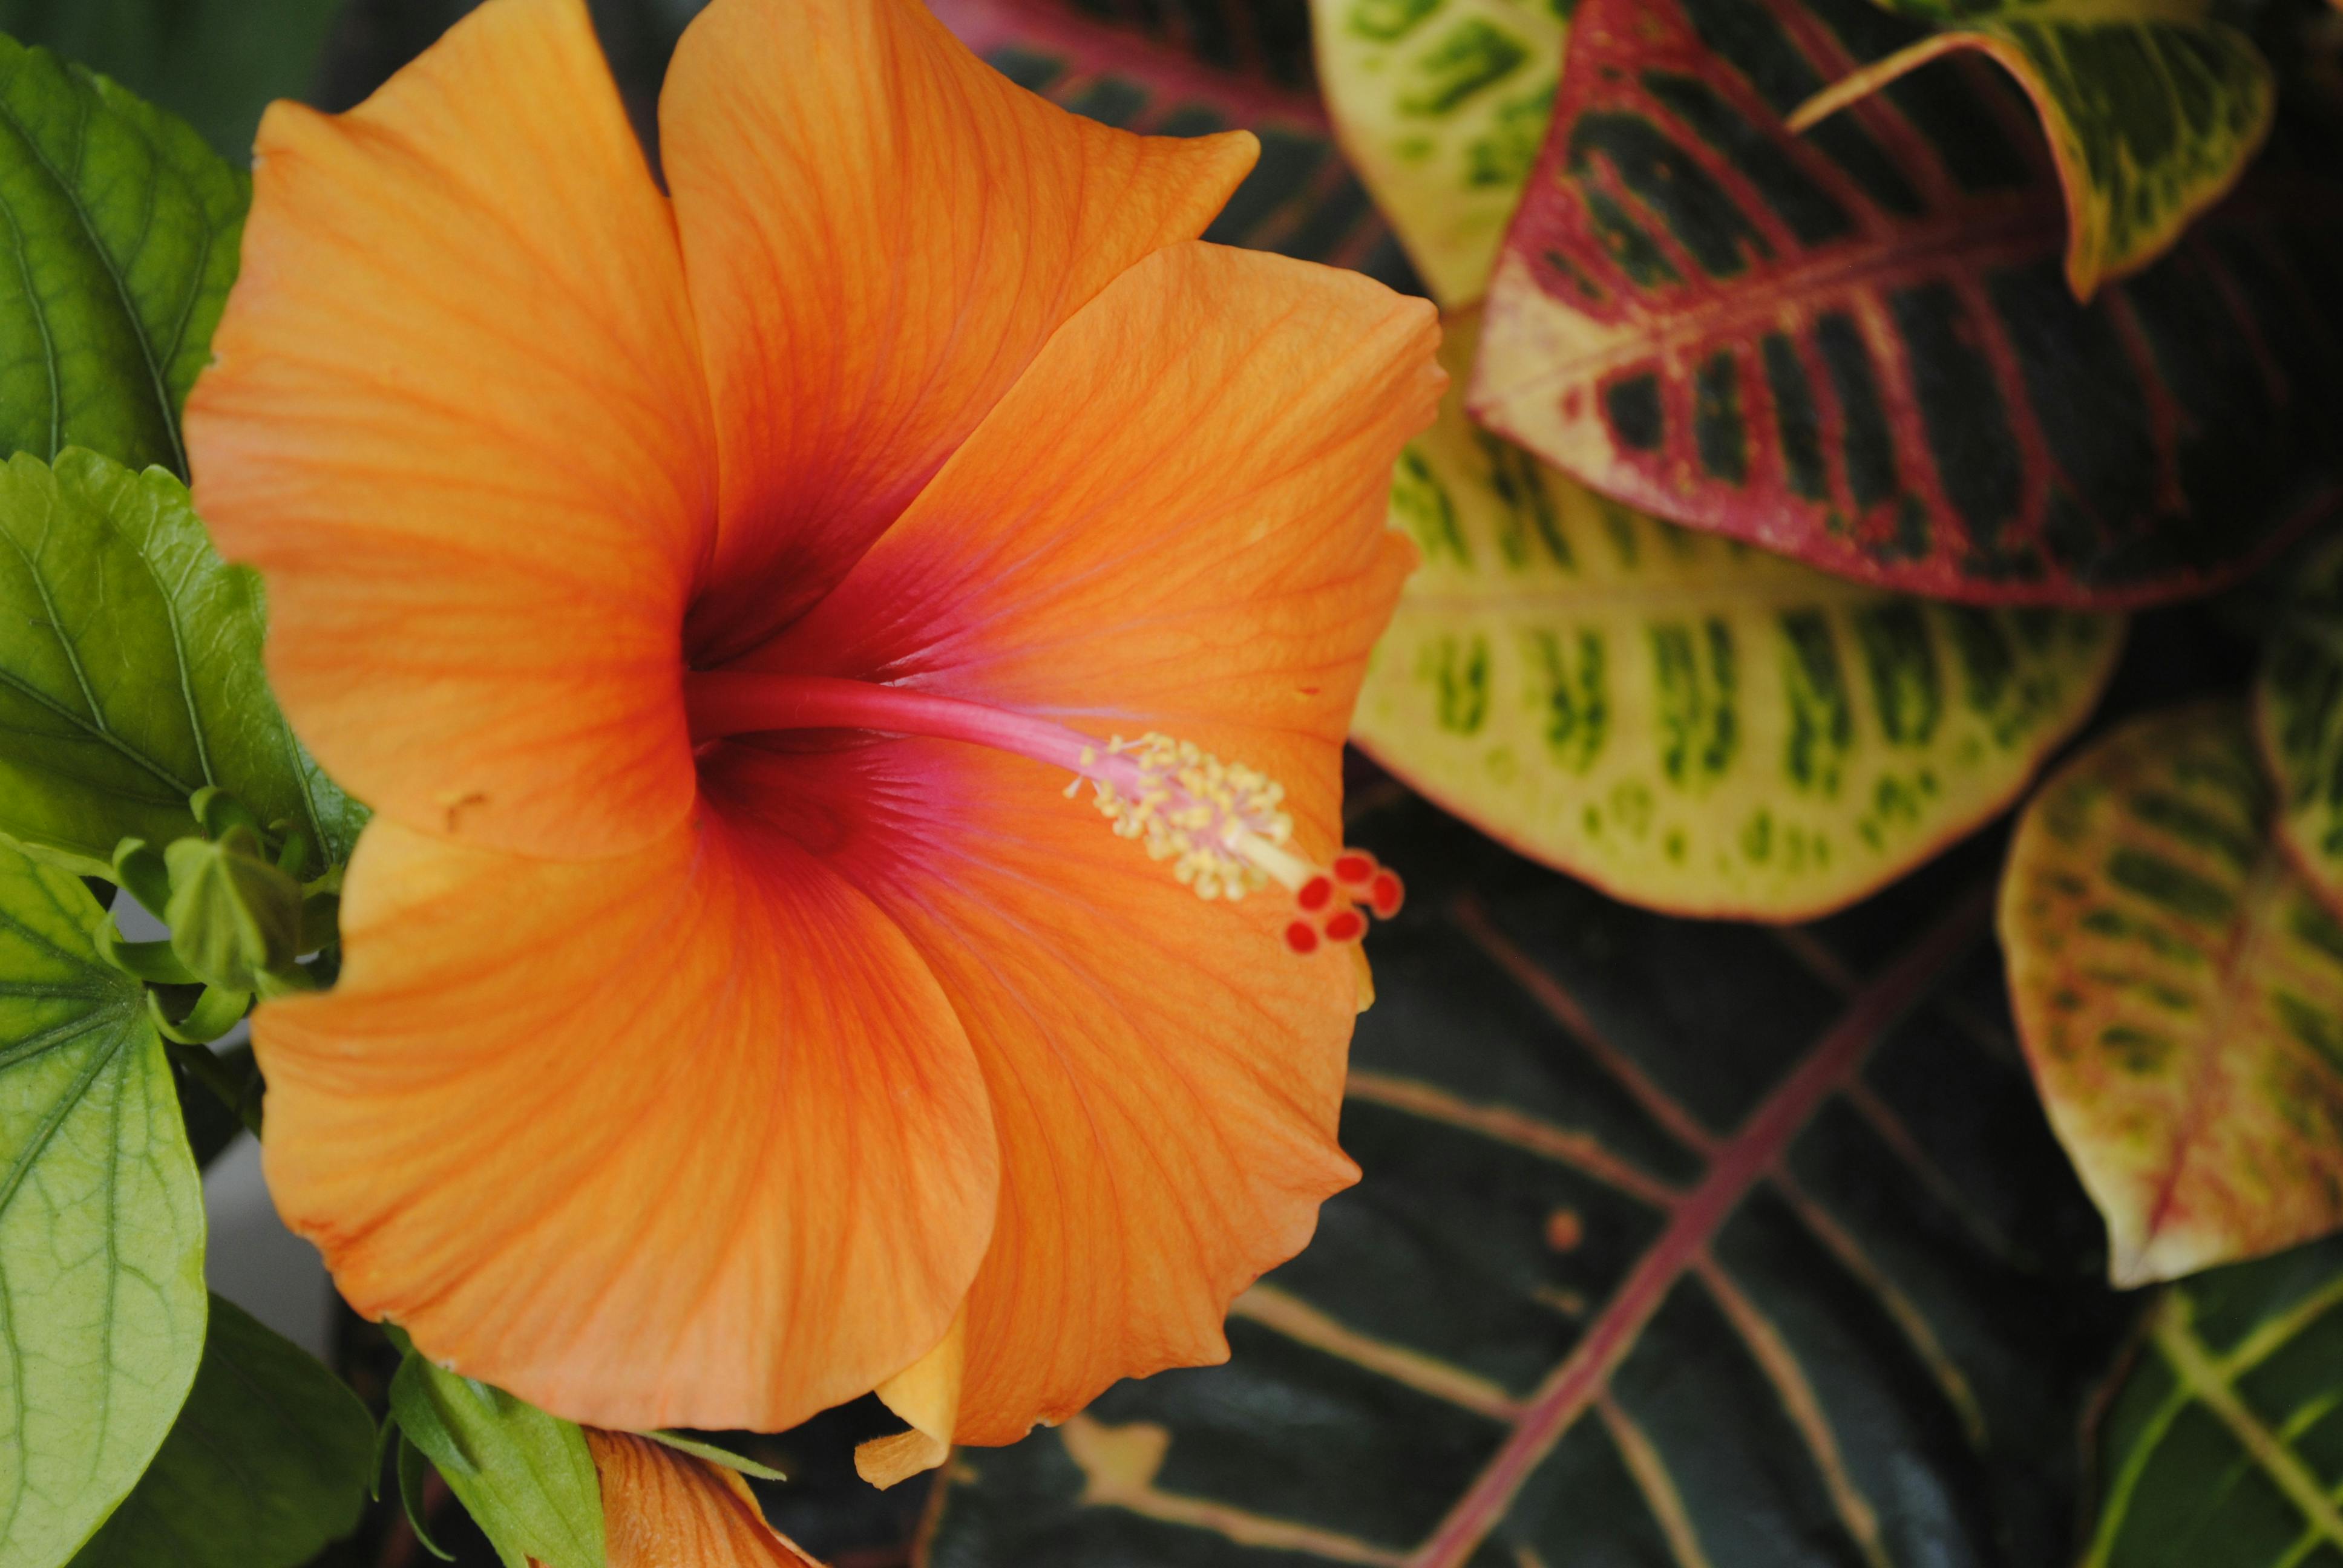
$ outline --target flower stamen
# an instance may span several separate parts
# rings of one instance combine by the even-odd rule
[[[687,677],[686,700],[694,740],[702,743],[730,736],[813,729],[843,729],[962,740],[1015,753],[1074,773],[1064,793],[1075,798],[1085,781],[1092,786],[1094,802],[1118,836],[1134,840],[1201,898],[1235,902],[1274,883],[1291,894],[1296,916],[1284,929],[1285,944],[1299,956],[1359,940],[1366,930],[1368,911],[1386,920],[1398,913],[1404,898],[1401,880],[1366,851],[1347,847],[1323,868],[1295,850],[1282,786],[1255,768],[1224,761],[1190,742],[1155,732],[1100,741],[1067,726],[980,703],[849,679],[709,670]]]

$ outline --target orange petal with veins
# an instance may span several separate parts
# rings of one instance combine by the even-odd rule
[[[269,590],[271,681],[299,733],[339,782],[386,817],[428,831],[533,854],[593,855],[636,848],[677,826],[694,794],[679,691],[679,622],[713,528],[714,440],[670,213],[645,167],[580,0],[498,0],[478,10],[361,106],[340,117],[278,103],[261,125],[242,274],[186,413],[196,504],[224,554],[261,568]]]
[[[268,1084],[265,1170],[280,1213],[321,1249],[343,1294],[363,1313],[400,1322],[424,1353],[569,1418],[603,1427],[779,1430],[868,1391],[943,1337],[982,1255],[991,1223],[998,1156],[984,1090],[959,1018],[910,943],[880,910],[796,842],[707,810],[642,851],[588,863],[549,862],[455,845],[377,819],[350,865],[342,909],[347,966],[332,991],[274,1001],[256,1016],[254,1043]]]
[[[1138,258],[1201,232],[1252,165],[1258,146],[1247,131],[1195,138],[1137,137],[1073,116],[1014,85],[970,54],[915,0],[715,0],[684,34],[661,96],[661,146],[709,364],[723,468],[722,529],[708,590],[691,610],[690,642],[703,664],[739,654],[803,609],[847,571],[1015,381],[1053,330]]]

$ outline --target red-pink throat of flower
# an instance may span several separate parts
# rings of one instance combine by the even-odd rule
[[[1192,745],[1158,733],[1102,740],[1053,721],[978,702],[853,679],[719,671],[691,671],[684,683],[687,710],[694,743],[753,734],[820,729],[934,738],[993,748],[1073,773],[1068,797],[1091,783],[1095,803],[1118,835],[1136,841],[1202,899],[1236,900],[1273,884],[1284,890],[1293,910],[1282,934],[1292,950],[1303,954],[1363,936],[1369,912],[1386,919],[1399,911],[1404,892],[1399,879],[1365,851],[1346,847],[1323,867],[1295,851],[1282,785],[1243,764],[1228,764]]]

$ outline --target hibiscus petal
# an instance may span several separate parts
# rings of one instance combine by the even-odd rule
[[[405,1325],[425,1353],[574,1420],[611,1427],[782,1428],[871,1388],[944,1337],[987,1242],[996,1181],[995,1141],[980,1076],[951,1006],[902,935],[869,901],[791,841],[708,811],[646,849],[590,863],[550,862],[459,846],[378,820],[352,861],[343,909],[346,969],[333,991],[270,1003],[256,1020],[255,1044],[268,1083],[266,1171],[287,1222],[317,1243],[353,1306]]]
[[[585,1435],[601,1483],[608,1568],[818,1568],[811,1558],[766,1523],[753,1495],[737,1474],[656,1442],[628,1434],[589,1430]]]
[[[922,487],[1063,321],[1137,258],[1202,231],[1252,164],[1258,147],[1249,132],[1191,139],[1133,136],[1072,116],[1017,87],[970,55],[915,0],[715,0],[683,35],[661,103],[662,147],[709,365],[723,460],[722,529],[709,588],[691,612],[690,642],[699,663],[738,655],[820,597]]]
[[[649,175],[579,0],[490,0],[364,105],[339,118],[277,104],[261,126],[243,273],[187,412],[196,502],[225,553],[264,570],[271,601],[270,672],[286,709],[330,772],[387,817],[471,841],[544,854],[593,855],[637,847],[675,827],[694,788],[678,685],[683,601],[712,537],[712,437],[670,212]]]
[[[1358,277],[1272,257],[1183,243],[1141,261],[1064,327],[932,486],[823,604],[753,661],[762,668],[907,681],[922,689],[1050,713],[1094,733],[1163,729],[1283,780],[1302,847],[1322,859],[1337,846],[1340,748],[1366,654],[1390,615],[1413,551],[1384,527],[1385,489],[1399,447],[1430,419],[1440,387],[1432,309]],[[1320,1201],[1354,1174],[1333,1143],[1344,1057],[1359,990],[1350,952],[1289,953],[1273,890],[1235,905],[1199,900],[1037,764],[949,742],[904,740],[826,756],[737,753],[727,789],[848,829],[831,838],[794,828],[900,922],[953,999],[985,1070],[1004,1153],[996,1238],[971,1294],[960,1436],[979,1443],[1013,1441],[1033,1420],[1070,1414],[1117,1377],[1220,1358],[1224,1305],[1240,1288],[1305,1243]]]

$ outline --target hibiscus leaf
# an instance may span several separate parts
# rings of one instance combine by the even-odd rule
[[[209,341],[235,276],[249,184],[184,124],[84,69],[0,36],[0,203],[17,260],[0,273],[0,454],[23,451],[51,459],[70,446],[88,447],[136,467],[159,463],[184,476],[187,467],[178,417],[186,394],[208,357]]]
[[[72,1568],[295,1568],[356,1526],[367,1494],[376,1432],[362,1402],[317,1360],[225,1300],[214,1296],[200,1367],[192,1390],[153,1462],[120,1507],[73,1560]]]
[[[2272,804],[2242,710],[2226,702],[2149,715],[2107,736],[2054,776],[2026,809],[2013,846],[1999,916],[2016,1013],[2052,1122],[2107,1221],[2114,1279],[2136,1284],[2277,1249],[2343,1227],[2343,927],[2312,893],[2271,836]]]
[[[0,1561],[14,1568],[52,1568],[67,1561],[135,1484],[162,1442],[195,1378],[206,1335],[203,1200],[162,1043],[147,1019],[142,985],[99,962],[88,932],[102,917],[98,904],[77,879],[0,846]]]
[[[1983,1568],[2065,1561],[2079,1484],[2077,1422],[2129,1310],[2092,1279],[2095,1221],[2041,1121],[2007,1026],[1987,935],[1991,858],[1966,852],[1826,925],[1785,930],[1647,916],[1520,861],[1404,799],[1354,822],[1352,833],[1410,875],[1409,906],[1372,940],[1378,1000],[1360,1020],[1342,1136],[1364,1179],[1326,1204],[1312,1247],[1238,1302],[1230,1364],[1118,1385],[1084,1414],[1004,1451],[960,1450],[950,1468],[927,1568],[1021,1563],[1273,1564],[1710,1563],[1715,1568],[1839,1568],[1854,1563]]]
[[[931,8],[971,49],[1017,83],[1090,118],[1145,134],[1198,135],[1235,127],[1252,129],[1262,143],[1260,163],[1203,236],[1206,239],[1355,268],[1400,288],[1414,285],[1407,262],[1335,144],[1324,109],[1306,80],[1306,28],[1300,5],[1192,3],[1165,15],[1157,34],[1108,25],[1066,0],[934,0]]]
[[[248,158],[259,116],[269,100],[302,95],[312,85],[317,57],[341,5],[339,0],[0,0],[0,31],[24,43],[46,46],[182,116],[220,152],[240,163]]]
[[[1677,528],[1602,498],[1465,419],[1454,380],[1437,425],[1403,453],[1393,494],[1393,522],[1414,535],[1424,557],[1375,653],[1353,724],[1359,744],[1420,789],[1512,844],[1636,904],[1683,912],[1783,920],[1840,907],[1902,874],[2010,803],[2045,755],[2088,715],[2114,667],[2123,632],[2120,617],[1934,603],[1845,581],[1740,544]],[[1459,374],[1473,352],[1473,322],[1451,318],[1442,357]]]
[[[2343,196],[2330,182],[2268,166],[2191,229],[2160,262],[2077,304],[2062,275],[2065,209],[2040,127],[2005,73],[1969,55],[1937,62],[1794,136],[1782,117],[1831,81],[1918,40],[1925,30],[1861,0],[1588,0],[1575,15],[1554,123],[1490,288],[1484,344],[1467,399],[1477,417],[1596,488],[1670,519],[1731,535],[1863,581],[1956,599],[2115,608],[2201,592],[2244,570],[2343,496],[2343,370],[2332,314],[2343,286]]]
[[[206,784],[227,789],[265,822],[291,821],[332,861],[346,860],[364,817],[301,749],[269,693],[261,661],[265,616],[257,577],[218,559],[178,480],[156,467],[137,475],[88,451],[67,451],[53,468],[20,453],[0,473],[0,831],[33,853],[87,874],[110,876],[109,858],[119,839],[136,836],[159,845],[197,830],[188,798]]]
[[[2249,37],[2209,18],[2209,5],[2136,0],[2112,6],[2070,0],[1983,7],[1938,0],[1895,0],[1889,8],[1932,24],[1938,31],[1841,81],[1801,107],[1791,121],[1802,128],[1951,51],[1975,50],[2013,73],[2038,109],[2057,167],[2069,220],[2065,271],[2075,295],[2087,299],[2103,277],[2127,275],[2167,249],[2191,220],[2229,189],[2265,139],[2273,119],[2276,94],[2272,73]]]
[[[2343,1478],[2335,1442],[2343,1379],[2343,1243],[2330,1241],[2194,1277],[2168,1289],[2147,1316],[2143,1342],[2127,1375],[2111,1392],[2096,1429],[2099,1510],[2082,1568],[2258,1568],[2280,1563],[2326,1563],[2343,1552],[2343,1514],[2334,1501]]]
[[[1325,95],[1343,146],[1436,299],[1450,308],[1475,301],[1485,287],[1503,236],[1551,117],[1566,25],[1567,0],[1312,0],[1316,44]]]
[[[2329,908],[2343,916],[2343,541],[2337,542],[2305,567],[2260,666],[2253,695],[2256,729],[2266,766],[2278,785],[2281,809],[2275,831],[2298,868]]]
[[[532,1559],[545,1568],[603,1568],[606,1557],[599,1483],[581,1430],[499,1390],[439,1368],[410,1349],[393,1378],[389,1411],[408,1441],[430,1460],[509,1568],[528,1568]]]

